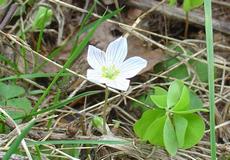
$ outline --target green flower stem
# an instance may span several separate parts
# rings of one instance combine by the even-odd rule
[[[216,149],[215,130],[215,108],[214,91],[215,93],[214,86],[214,64],[213,37],[212,18],[212,7],[211,0],[204,0],[205,18],[205,25],[206,37],[206,41],[208,57],[208,64],[209,86],[209,96],[210,114],[210,134],[211,152],[211,158],[212,160],[216,160]]]
[[[106,86],[105,91],[105,101],[103,109],[103,131],[105,135],[107,134],[106,125],[106,121],[107,111],[108,103],[109,91],[108,86]]]

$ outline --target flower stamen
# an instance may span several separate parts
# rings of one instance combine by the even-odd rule
[[[107,66],[103,66],[102,69],[102,77],[112,80],[116,79],[117,75],[118,76],[120,72],[121,71],[114,66],[116,65],[112,65],[108,67]]]

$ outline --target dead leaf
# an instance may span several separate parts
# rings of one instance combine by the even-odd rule
[[[127,18],[131,20],[135,20],[142,14],[142,10],[135,8],[131,8],[128,10],[127,17]]]

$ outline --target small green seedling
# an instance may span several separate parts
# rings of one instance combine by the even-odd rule
[[[32,24],[32,28],[35,29],[42,29],[46,26],[50,24],[52,19],[53,13],[51,9],[43,6],[40,6],[36,12],[35,12],[33,17],[34,17]]]
[[[195,8],[199,7],[203,4],[203,0],[184,0],[183,5],[183,10],[186,12],[188,12]]]
[[[103,127],[103,118],[98,116],[95,116],[92,120],[93,125],[94,127],[102,129]]]
[[[203,119],[195,112],[203,111],[207,111],[203,106],[202,102],[194,92],[187,88],[181,81],[177,80],[172,82],[168,90],[168,91],[160,87],[155,87],[154,95],[150,96],[153,103],[157,106],[153,109],[148,110],[144,112],[141,118],[136,122],[134,126],[134,130],[138,137],[145,141],[148,141],[152,144],[164,147],[172,155],[176,155],[177,150],[180,148],[186,149],[192,147],[200,141],[204,134],[205,129],[205,125]]]
[[[23,96],[25,93],[25,89],[17,85],[8,85],[4,83],[0,82],[0,106],[3,107],[6,112],[13,118],[15,118],[27,115],[28,114],[29,114],[32,109],[30,100]],[[15,122],[20,122],[19,120]]]
[[[186,12],[192,11],[191,10],[201,6],[203,4],[203,0],[184,0],[183,3],[183,10]],[[176,5],[177,1],[178,0],[168,0],[169,5],[172,6]]]
[[[189,21],[188,14],[191,10],[201,6],[203,4],[203,0],[184,0],[183,3],[183,10],[184,10],[186,15],[185,26],[185,36],[186,38],[188,33]],[[169,5],[172,6],[176,5],[177,0],[168,0]]]

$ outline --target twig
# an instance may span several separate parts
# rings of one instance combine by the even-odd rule
[[[230,121],[227,121],[225,122],[215,126],[215,129],[218,129],[224,127],[228,125],[230,125]],[[210,132],[210,128],[209,130],[206,130],[205,133],[209,133]]]
[[[216,0],[212,0],[212,3],[215,4],[219,5],[224,6],[227,8],[230,8],[230,6],[229,2],[227,2]]]
[[[18,6],[18,4],[17,3],[13,3],[10,7],[5,16],[0,24],[0,30],[1,30],[8,24],[10,20],[13,16]]]

